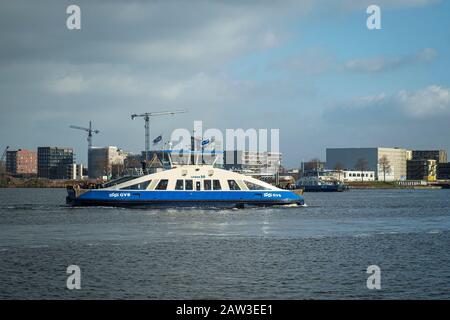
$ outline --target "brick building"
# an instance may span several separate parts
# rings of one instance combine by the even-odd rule
[[[18,175],[33,175],[37,174],[37,152],[23,149],[19,149],[14,151],[7,151],[6,158],[6,171],[11,174]]]

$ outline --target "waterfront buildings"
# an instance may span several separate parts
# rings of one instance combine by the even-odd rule
[[[281,166],[282,154],[274,152],[259,152],[249,151],[234,150],[230,151],[224,151],[223,162],[224,169],[242,172],[255,175],[264,176],[273,176],[278,172]]]
[[[38,147],[37,158],[37,165],[38,169],[37,172],[39,178],[56,179],[71,179],[71,167],[74,162],[74,156],[72,148],[49,147]]]
[[[338,177],[338,180],[345,182],[352,182],[359,181],[357,182],[364,181],[375,181],[375,171],[357,171],[351,170],[353,171],[347,170],[345,170],[341,172],[343,173],[338,172],[336,173],[335,171],[335,176],[337,173]]]
[[[19,149],[14,151],[7,151],[6,156],[6,171],[11,174],[16,175],[37,175],[37,152],[23,149]]]
[[[420,160],[407,160],[407,180],[424,180],[429,182],[436,181],[437,174],[436,169],[437,171],[437,161],[433,159],[424,159]]]
[[[73,163],[73,164],[68,166],[68,179],[75,180],[81,180],[84,178],[84,174],[83,173],[84,169],[83,164],[79,164]]]
[[[104,178],[108,179],[112,177],[116,177],[121,175],[124,170],[124,161],[126,157],[126,153],[117,147],[113,146],[109,146],[107,147],[93,147],[89,149],[88,154],[88,176],[93,179]]]
[[[444,150],[413,150],[412,153],[410,161],[411,160],[434,160],[438,163],[447,163],[447,152]]]
[[[440,180],[450,180],[450,163],[438,163],[437,166],[437,179]]]
[[[325,169],[326,167],[326,162],[323,162],[318,159],[314,159],[306,162],[301,162],[301,170],[306,173],[309,172],[313,171],[313,172],[326,170]]]
[[[375,178],[379,180],[393,181],[396,180],[405,180],[407,175],[406,164],[408,156],[408,150],[399,148],[384,148],[379,147],[375,148],[326,148],[326,165],[328,169],[334,169],[339,168],[345,170],[370,171],[374,171],[376,176]],[[387,159],[390,168],[382,168],[379,161],[383,158]]]
[[[356,182],[375,181],[376,176],[375,171],[368,171],[346,170],[333,170],[326,169],[322,170],[312,170],[306,171],[306,170],[302,173],[302,177],[318,177],[325,180],[329,177],[331,181],[350,182]]]

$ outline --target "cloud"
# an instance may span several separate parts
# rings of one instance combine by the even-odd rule
[[[427,87],[413,92],[403,90],[397,93],[393,98],[397,105],[409,116],[420,119],[424,117],[438,117],[450,114],[450,88],[436,85],[431,85]]]
[[[292,55],[282,60],[276,62],[271,65],[272,68],[279,68],[283,69],[287,71],[298,73],[299,72],[306,75],[319,75],[332,70],[336,70],[337,64],[335,57],[332,55],[319,48],[310,48],[302,51],[294,55]]]
[[[290,56],[272,64],[272,68],[281,68],[285,70],[302,73],[308,75],[318,75],[331,72],[377,73],[399,69],[403,67],[427,63],[433,61],[437,55],[437,51],[432,48],[426,48],[416,53],[407,55],[390,57],[382,56],[370,58],[351,59],[344,62],[338,61],[334,55],[321,48],[309,48]]]
[[[70,75],[64,77],[57,80],[52,81],[48,84],[49,90],[55,93],[60,94],[66,94],[81,93],[89,88],[89,84],[85,81],[81,75]]]
[[[348,10],[359,10],[363,8],[365,9],[370,5],[376,4],[376,5],[380,6],[383,11],[384,8],[393,9],[404,8],[413,7],[411,8],[418,7],[423,7],[436,4],[441,2],[441,0],[379,0],[375,1],[371,0],[344,0],[339,2],[340,6]]]
[[[151,129],[160,131],[189,126],[193,119],[205,119],[205,126],[224,127],[237,127],[284,128],[285,135],[295,144],[307,122],[308,127],[303,132],[313,132],[314,136],[304,142],[311,141],[323,131],[315,121],[320,117],[321,104],[318,100],[315,83],[303,74],[316,75],[338,70],[342,62],[336,61],[335,56],[319,49],[307,49],[279,64],[285,69],[280,72],[243,73],[235,72],[234,65],[250,59],[257,64],[260,57],[265,56],[270,64],[282,50],[287,55],[292,54],[292,47],[283,47],[286,41],[292,40],[292,33],[303,32],[296,29],[297,22],[306,17],[313,33],[319,24],[330,18],[358,10],[365,17],[365,7],[362,11],[359,5],[368,1],[287,0],[279,2],[267,0],[167,1],[76,1],[82,12],[82,30],[69,32],[65,25],[67,1],[3,1],[0,13],[0,94],[2,98],[0,124],[0,135],[7,137],[12,146],[33,148],[42,144],[70,145],[80,150],[80,159],[84,160],[85,140],[68,129],[68,124],[82,124],[91,119],[103,131],[94,141],[99,145],[118,145],[134,151],[142,149],[142,123],[128,120],[131,113],[182,107],[189,109],[189,114],[155,121]],[[382,9],[434,4],[434,1],[382,1]],[[436,53],[431,49],[413,56],[414,63],[430,61]],[[402,64],[394,58],[372,69],[390,69]],[[408,102],[413,93],[405,92],[403,99]],[[380,104],[389,98],[379,96]]]
[[[450,87],[445,87],[437,85],[431,85],[414,91],[401,90],[392,94],[381,93],[376,95],[355,98],[349,101],[340,103],[324,114],[325,118],[329,120],[342,119],[342,122],[347,123],[346,119],[360,119],[362,123],[371,123],[381,125],[385,123],[400,123],[408,118],[408,121],[416,121],[440,119],[444,116],[450,115]]]
[[[348,61],[344,63],[344,70],[355,72],[370,73],[389,71],[405,66],[428,62],[433,60],[437,55],[437,51],[431,48],[427,48],[415,54],[402,56],[392,57],[386,57],[382,56],[373,58],[353,59]]]

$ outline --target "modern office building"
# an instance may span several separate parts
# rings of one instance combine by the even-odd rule
[[[305,172],[318,171],[323,171],[326,167],[326,162],[323,162],[319,160],[309,160],[311,161],[301,162],[301,170]]]
[[[224,151],[223,161],[223,165],[226,170],[231,170],[243,172],[250,174],[265,176],[270,176],[275,174],[280,170],[282,159],[282,154],[273,152],[260,152],[234,150],[232,151]]]
[[[126,157],[126,153],[120,149],[114,146],[107,147],[93,147],[89,149],[88,154],[88,176],[93,179],[104,178],[108,179],[113,177],[120,176],[124,168],[124,161]]]
[[[437,160],[407,160],[407,180],[423,180],[431,182],[436,180],[437,173],[436,172],[437,164]]]
[[[372,171],[376,172],[376,179],[383,180],[385,176],[386,181],[405,180],[407,175],[406,168],[406,163],[408,154],[408,150],[399,148],[383,148],[380,147],[376,148],[326,148],[326,167],[333,170],[338,167],[343,168],[343,170]],[[390,166],[384,170],[380,164],[380,159],[384,158],[385,156]]]
[[[53,179],[71,179],[71,167],[74,162],[74,156],[72,148],[49,147],[38,147],[37,157],[38,169],[38,177],[42,178]]]
[[[6,156],[6,171],[11,174],[16,175],[33,175],[37,174],[37,152],[23,149],[19,149],[14,151],[7,151]]]
[[[440,180],[450,180],[450,163],[438,163],[437,166],[437,179]]]
[[[444,150],[412,150],[412,155],[411,160],[434,160],[438,163],[447,163],[447,152]]]

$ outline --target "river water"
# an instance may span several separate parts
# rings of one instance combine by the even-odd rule
[[[306,207],[226,210],[167,209],[155,210],[112,208],[70,208],[65,206],[65,189],[0,189],[0,299],[89,299],[121,298],[128,299],[341,299],[345,298],[382,299],[402,298],[450,299],[450,190],[353,190],[342,193],[305,193]],[[78,265],[81,271],[81,290],[68,290],[66,286],[68,265]],[[378,265],[381,271],[381,290],[369,290],[366,285],[368,265]]]

